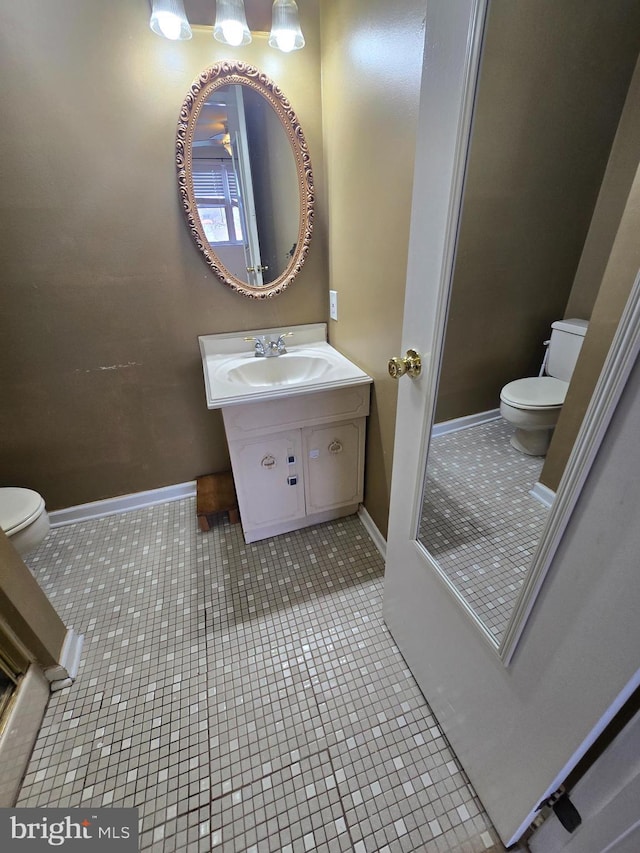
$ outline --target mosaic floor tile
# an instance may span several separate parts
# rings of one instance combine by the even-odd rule
[[[499,643],[504,633],[548,516],[548,509],[529,493],[539,478],[544,459],[523,454],[512,448],[508,440],[514,429],[505,421],[500,419],[433,438],[430,446],[424,500],[418,538],[435,557],[445,577],[455,588]]]
[[[140,809],[140,850],[167,853],[219,850],[223,853],[381,851],[498,851],[503,849],[382,620],[383,562],[356,516],[246,546],[239,527],[221,519],[207,535],[197,530],[194,501],[190,499],[54,530],[28,564],[67,623],[86,636],[78,680],[71,688],[53,694],[19,797],[19,806],[131,806]]]

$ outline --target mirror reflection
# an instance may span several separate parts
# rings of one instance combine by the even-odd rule
[[[196,123],[192,145],[193,188],[199,217],[207,240],[228,271],[251,286],[260,287],[276,280],[285,271],[295,252],[298,234],[299,190],[295,163],[291,146],[279,118],[261,94],[239,84],[217,88],[204,102]]]
[[[611,210],[622,212],[636,170],[619,153],[637,143],[629,116],[638,107],[638,87],[632,84],[638,45],[625,37],[624,14],[594,8],[587,21],[576,5],[575,18],[551,4],[491,0],[487,22],[444,339],[418,535],[446,582],[499,646],[553,510],[554,498],[633,280],[623,284],[606,274],[619,220],[611,221]],[[602,111],[597,92],[611,92],[610,110]]]

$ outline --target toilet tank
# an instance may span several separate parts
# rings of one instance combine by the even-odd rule
[[[588,321],[577,319],[569,319],[553,322],[547,364],[546,370],[548,375],[569,382],[573,373],[588,326]]]

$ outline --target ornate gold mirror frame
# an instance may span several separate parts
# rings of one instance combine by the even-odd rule
[[[224,284],[244,296],[254,299],[270,298],[284,291],[298,275],[306,259],[312,234],[315,202],[313,176],[307,142],[296,114],[281,90],[271,79],[254,67],[243,62],[225,61],[209,67],[193,82],[181,108],[176,139],[176,161],[180,199],[190,233],[207,264]],[[284,271],[275,280],[260,286],[254,286],[243,281],[225,267],[206,236],[195,199],[192,160],[192,149],[197,121],[203,106],[214,91],[233,84],[239,84],[258,92],[271,106],[279,118],[292,149],[298,181],[298,200],[299,208],[297,241],[290,253],[290,259]]]

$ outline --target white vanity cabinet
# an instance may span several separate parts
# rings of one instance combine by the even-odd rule
[[[251,542],[354,513],[363,497],[364,460],[366,420],[369,410],[369,383],[355,386],[227,407],[222,409],[245,540]]]
[[[356,512],[363,496],[365,432],[372,378],[326,342],[327,324],[310,324],[281,329],[266,329],[201,336],[199,340],[208,408],[222,410],[243,531],[248,543]]]

